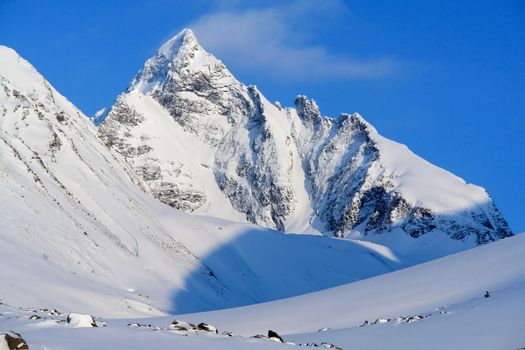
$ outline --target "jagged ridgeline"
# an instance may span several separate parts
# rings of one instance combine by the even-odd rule
[[[303,96],[296,97],[295,108],[283,108],[277,103],[270,103],[255,87],[244,85],[234,78],[223,63],[200,46],[191,30],[186,29],[162,46],[153,58],[148,60],[124,93],[119,96],[111,110],[98,116],[99,135],[108,147],[120,153],[148,185],[151,194],[170,206],[186,211],[235,220],[245,220],[267,227],[290,232],[313,232],[380,240],[390,231],[416,238],[427,235],[446,235],[453,239],[480,244],[512,235],[507,224],[484,189],[467,183],[452,174],[429,163],[414,154],[404,146],[383,137],[358,114],[343,114],[336,119],[322,116],[315,102]]]

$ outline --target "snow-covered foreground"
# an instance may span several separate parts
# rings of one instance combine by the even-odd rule
[[[291,335],[287,339],[300,342],[321,342],[327,339],[345,349],[488,349],[519,349],[525,346],[525,285],[521,283],[494,293],[488,298],[479,295],[468,301],[457,305],[451,305],[422,314],[424,318],[418,321],[408,321],[394,320],[385,324],[374,325],[322,332]]]
[[[521,234],[515,237],[415,266],[387,274],[325,290],[279,301],[216,312],[212,312],[181,316],[189,320],[205,319],[221,328],[244,334],[250,334],[262,329],[273,327],[287,334],[313,331],[325,327],[337,329],[355,326],[361,324],[366,320],[373,321],[379,318],[393,318],[425,313],[439,307],[465,302],[483,295],[485,291],[496,292],[525,283],[525,235]]]
[[[525,345],[525,258],[525,233],[504,240],[413,267],[330,289],[278,301],[232,309],[194,314],[136,319],[97,319],[100,328],[74,328],[63,321],[67,316],[40,310],[26,310],[0,305],[0,329],[9,329],[22,333],[32,349],[91,349],[110,344],[112,349],[144,349],[153,346],[157,349],[183,348],[188,349],[293,349],[308,348],[305,344],[331,343],[343,349],[403,349],[407,348],[444,349],[517,349]],[[170,330],[168,326],[174,318],[197,323],[203,321],[219,327],[218,334],[207,332],[182,332]],[[280,344],[265,338],[250,338],[257,334],[265,334],[270,329],[280,332],[284,339],[296,344]],[[224,330],[233,332],[233,337],[223,335]],[[41,319],[29,319],[34,314],[40,315]],[[143,326],[129,325],[137,322]]]

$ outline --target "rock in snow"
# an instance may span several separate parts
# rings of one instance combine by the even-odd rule
[[[207,323],[202,322],[196,325],[192,323],[187,322],[178,320],[173,320],[171,324],[169,325],[168,329],[183,332],[209,332],[213,333],[218,334],[218,329],[214,326]]]
[[[195,324],[183,321],[175,320],[173,320],[171,324],[168,326],[168,330],[169,329],[180,331],[187,331],[196,330],[197,328],[197,326]]]
[[[68,324],[69,324],[73,327],[77,328],[90,327],[98,327],[96,322],[93,317],[94,316],[89,315],[74,313],[69,313],[66,320]]]
[[[475,245],[496,240],[513,234],[485,191],[421,159],[404,146],[380,136],[375,129],[358,114],[343,114],[337,119],[322,116],[314,100],[299,95],[295,101],[295,108],[282,108],[280,104],[271,104],[254,86],[246,86],[235,79],[222,62],[201,47],[191,30],[186,29],[163,45],[134,78],[125,92],[119,97],[99,127],[99,135],[106,145],[122,155],[148,185],[151,194],[174,208],[235,220],[243,219],[267,227],[289,232],[317,232],[344,237],[349,235],[373,241],[381,239],[385,233],[398,231],[416,239],[432,232]]]
[[[0,332],[0,350],[27,350],[29,349],[28,345],[21,335],[17,333],[11,331],[9,332]]]
[[[205,323],[200,323],[197,325],[197,329],[200,330],[208,332],[210,332],[218,334],[218,330],[215,326]]]
[[[284,342],[283,338],[276,332],[272,330],[268,330],[268,333],[267,337],[272,340],[282,343]]]

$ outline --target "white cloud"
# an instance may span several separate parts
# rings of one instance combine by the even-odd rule
[[[203,47],[236,69],[267,74],[281,78],[306,81],[365,78],[374,78],[388,76],[397,70],[398,63],[391,58],[371,59],[359,59],[333,54],[324,46],[309,44],[309,32],[317,25],[330,25],[330,19],[345,16],[352,16],[342,3],[336,0],[330,1],[318,1],[296,2],[287,5],[259,9],[237,10],[233,8],[205,15],[190,25]]]

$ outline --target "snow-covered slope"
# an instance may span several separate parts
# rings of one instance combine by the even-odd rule
[[[273,328],[285,334],[314,332],[322,328],[343,329],[360,325],[366,320],[372,322],[379,318],[392,319],[398,317],[429,313],[438,308],[469,302],[478,298],[482,299],[486,290],[495,295],[507,289],[525,290],[525,233],[485,246],[479,247],[394,272],[321,291],[272,302],[225,310],[177,316],[181,319],[192,321],[203,319],[220,327],[241,334],[249,335],[267,328]],[[521,297],[521,302],[515,305],[519,308],[525,300]],[[525,322],[525,314],[520,320]]]
[[[333,286],[387,272],[414,263],[381,246],[312,236],[288,235],[251,225],[186,214],[163,204],[145,193],[149,190],[118,155],[113,155],[98,139],[96,130],[91,121],[61,95],[27,62],[11,49],[0,46],[0,211],[0,297],[3,302],[17,306],[55,308],[113,316],[213,309],[275,299]],[[271,264],[266,260],[269,250],[272,254]]]
[[[221,62],[202,48],[191,31],[186,29],[162,46],[155,56],[151,58],[116,102],[99,126],[99,134],[107,146],[120,153],[148,185],[152,194],[165,203],[183,210],[237,221],[246,220],[267,227],[290,232],[317,232],[381,242],[410,253],[418,249],[439,250],[436,256],[510,236],[511,231],[484,189],[470,184],[416,156],[404,146],[384,138],[358,114],[342,114],[337,120],[322,116],[315,102],[303,96],[296,97],[295,108],[286,108],[270,103],[254,86],[246,86],[237,81]],[[442,248],[447,236],[463,243],[462,248]]]
[[[274,302],[221,311],[177,316],[188,321],[205,320],[223,329],[227,329],[237,334],[251,335],[269,329],[281,332],[285,339],[298,343],[312,343],[331,342],[345,349],[404,349],[408,347],[431,349],[518,349],[525,345],[525,313],[525,258],[525,233],[514,237],[392,273],[322,291]]]
[[[327,290],[278,301],[245,307],[195,314],[139,319],[104,319],[106,327],[77,329],[65,324],[65,316],[51,312],[16,309],[0,304],[0,312],[8,317],[0,318],[0,328],[18,330],[33,348],[65,349],[92,349],[104,344],[112,344],[112,349],[144,349],[154,344],[156,349],[182,348],[187,349],[307,349],[328,347],[333,343],[339,349],[498,349],[521,349],[525,344],[525,316],[523,312],[525,305],[525,233],[490,244],[410,268]],[[218,327],[218,333],[171,331],[169,325],[174,318],[191,322],[207,322]],[[279,332],[285,340],[296,344],[281,344],[265,338],[252,338],[256,334],[266,334],[268,328]],[[232,337],[222,332],[234,332]],[[29,317],[37,314],[41,319]]]

